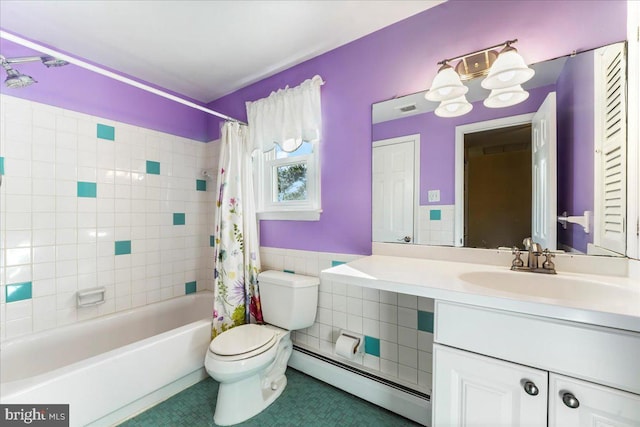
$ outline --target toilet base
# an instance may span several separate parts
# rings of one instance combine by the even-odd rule
[[[287,364],[292,352],[292,343],[288,332],[280,341],[276,357],[272,364],[262,371],[238,381],[225,383],[220,383],[218,392],[214,418],[215,424],[222,426],[237,424],[247,420],[263,411],[280,396],[286,387],[287,381],[285,374]]]
[[[264,410],[280,396],[286,387],[287,381],[286,376],[283,374],[275,391],[269,387],[266,391],[260,387],[260,374],[235,383],[221,384],[219,388],[214,416],[215,425],[226,426],[237,424],[247,420],[258,414]]]

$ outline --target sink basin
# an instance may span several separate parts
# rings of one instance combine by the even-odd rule
[[[595,280],[589,280],[558,275],[550,275],[537,273],[504,271],[491,272],[487,271],[479,271],[460,274],[459,279],[469,284],[510,294],[532,296],[550,299],[588,301],[617,300],[621,301],[640,300],[640,292],[617,285]]]

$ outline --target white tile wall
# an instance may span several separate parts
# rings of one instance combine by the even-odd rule
[[[352,364],[361,369],[427,394],[431,394],[433,333],[418,330],[418,311],[434,312],[434,305],[432,299],[355,286],[333,281],[320,280],[316,322],[309,328],[291,333],[294,344],[344,363]],[[319,276],[321,271],[332,266],[332,262],[350,262],[359,256],[261,247],[261,257],[262,269],[286,270],[301,274]],[[334,354],[334,345],[342,328],[380,340],[380,357],[370,354],[363,354],[351,362]]]
[[[454,243],[455,205],[427,205],[419,207],[419,244],[423,244],[443,246],[452,246]],[[439,220],[430,220],[430,210],[440,210],[441,215]]]
[[[209,245],[209,237],[213,231],[213,206],[215,199],[215,182],[208,180],[206,192],[196,191],[196,179],[203,179],[204,168],[216,176],[219,143],[203,143],[147,129],[2,95],[0,99],[0,156],[4,158],[4,173],[0,194],[0,339],[5,339],[86,319],[185,294],[185,283],[196,281],[198,290],[212,287],[213,250]],[[76,308],[75,292],[94,286],[106,287],[106,304],[91,308]],[[6,303],[6,284],[32,282],[32,299]],[[97,198],[81,198],[77,196],[77,181],[97,182]],[[97,138],[97,123],[115,127],[115,141]],[[115,256],[114,241],[131,240],[132,254]],[[146,160],[161,162],[161,175],[146,174]],[[173,226],[173,212],[186,213],[186,225]]]

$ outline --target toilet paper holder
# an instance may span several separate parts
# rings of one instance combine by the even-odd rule
[[[335,345],[335,353],[339,356],[348,359],[352,359],[364,353],[364,335],[345,330],[341,330]]]

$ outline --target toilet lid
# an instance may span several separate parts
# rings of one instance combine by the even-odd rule
[[[253,351],[271,342],[275,336],[275,331],[266,327],[254,324],[246,324],[228,330],[217,336],[211,343],[210,348],[213,353],[223,356],[230,356],[237,355]]]

